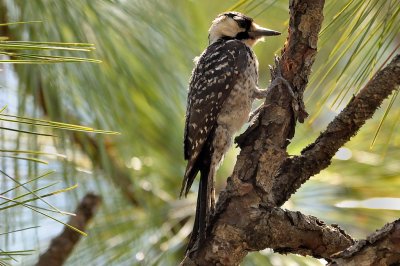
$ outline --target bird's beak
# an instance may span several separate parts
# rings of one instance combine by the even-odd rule
[[[249,35],[254,38],[256,39],[261,38],[265,36],[273,36],[280,35],[281,33],[270,29],[264,28],[254,23],[253,24],[249,32]]]

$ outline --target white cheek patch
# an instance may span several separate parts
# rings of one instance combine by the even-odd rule
[[[223,21],[221,23],[220,30],[220,34],[223,36],[235,37],[239,32],[244,31],[238,25],[232,18],[228,17]]]
[[[240,28],[236,22],[232,18],[228,17],[223,17],[218,20],[214,20],[213,24],[210,29],[209,31],[210,39],[210,43],[212,43],[216,41],[220,38],[226,36],[231,37],[235,37],[239,32],[243,32],[245,30],[241,28]]]

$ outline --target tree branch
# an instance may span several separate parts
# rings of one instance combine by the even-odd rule
[[[288,158],[281,168],[279,173],[275,178],[274,190],[279,188],[282,193],[277,195],[276,202],[278,206],[282,205],[300,186],[312,176],[329,166],[332,158],[340,147],[341,147],[355,135],[364,124],[366,120],[370,119],[383,102],[394,90],[399,89],[400,81],[400,55],[397,55],[385,68],[378,72],[358,94],[351,100],[343,111],[330,123],[325,131],[318,137],[316,141],[307,147],[301,152],[302,156],[296,156],[292,158]]]
[[[339,253],[333,257],[333,261],[329,266],[350,265],[398,265],[400,262],[400,218],[392,223],[386,224],[383,228],[368,236],[366,240],[362,240],[342,252]]]
[[[195,247],[187,253],[182,265],[211,265],[217,262],[223,265],[238,265],[252,246],[254,251],[258,237],[253,234],[254,239],[248,237],[254,224],[249,221],[249,217],[257,216],[260,211],[255,211],[261,205],[275,207],[275,196],[281,192],[272,190],[272,181],[278,170],[287,157],[286,148],[289,139],[293,137],[296,120],[302,121],[306,115],[302,107],[302,94],[307,83],[310,70],[315,58],[318,35],[322,23],[324,0],[298,0],[290,2],[290,11],[289,34],[286,44],[282,51],[282,57],[272,74],[276,74],[280,69],[284,78],[290,83],[296,98],[295,100],[287,87],[283,84],[271,88],[264,105],[257,120],[244,134],[239,140],[241,151],[238,157],[232,176],[228,179],[227,188],[221,192],[218,200],[216,213],[208,228],[209,236],[201,247]],[[262,248],[268,247],[272,244],[263,243]]]
[[[50,265],[55,266],[61,265],[65,262],[75,246],[78,242],[82,235],[65,226],[63,232],[52,240],[48,249],[48,250],[39,257],[39,260],[36,266],[46,266]],[[89,193],[83,198],[81,202],[78,206],[75,212],[76,216],[71,217],[68,224],[82,231],[84,231],[90,221],[93,217],[95,213],[101,202],[101,198],[94,194]]]
[[[226,189],[220,193],[215,214],[208,229],[208,237],[201,246],[192,248],[186,255],[182,265],[210,265],[214,264],[231,265],[238,265],[249,251],[260,250],[270,246],[279,252],[292,252],[300,254],[306,254],[329,259],[333,251],[322,243],[336,242],[337,247],[348,247],[354,241],[342,229],[335,230],[331,227],[321,228],[317,219],[297,213],[283,211],[275,207],[282,205],[309,177],[327,167],[338,148],[348,141],[373,114],[385,98],[393,92],[400,78],[398,57],[384,69],[377,74],[374,78],[328,127],[315,143],[304,149],[301,156],[289,158],[286,148],[294,134],[296,121],[302,122],[306,115],[302,98],[316,53],[318,34],[322,23],[324,0],[297,0],[290,3],[289,35],[281,56],[271,74],[273,79],[271,84],[275,84],[274,79],[280,71],[291,86],[295,95],[295,100],[285,82],[271,87],[258,119],[237,140],[241,150],[232,175],[228,180]],[[293,223],[293,219],[286,220],[286,217],[297,217],[297,221],[307,221],[307,223]],[[308,233],[304,236],[300,233],[305,227]],[[284,238],[289,235],[299,236],[292,239]],[[278,235],[274,235],[274,230],[280,230]],[[283,212],[288,215],[279,216]],[[287,234],[281,232],[292,232]],[[310,236],[314,236],[311,241]]]
[[[329,226],[315,217],[306,215],[299,212],[294,212],[277,208],[261,207],[253,207],[250,212],[250,216],[237,219],[236,222],[244,222],[239,231],[236,224],[228,223],[218,225],[222,227],[215,229],[218,233],[199,250],[195,257],[188,257],[184,263],[187,265],[237,265],[248,252],[262,250],[266,248],[272,248],[276,252],[284,254],[289,253],[294,253],[306,256],[309,255],[318,258],[325,258],[329,259],[331,255],[336,253],[350,246],[354,243],[353,239],[337,226]],[[233,207],[230,211],[231,216],[241,217],[242,210],[234,210]],[[232,240],[237,240],[239,243],[231,244]],[[214,250],[211,257],[209,250]]]
[[[294,253],[306,256],[309,255],[318,258],[328,258],[332,255],[354,243],[353,239],[337,226],[328,226],[324,222],[313,216],[305,215],[299,212],[295,212],[287,210],[283,210],[275,207],[276,208],[258,208],[254,210],[254,216],[250,217],[250,221],[248,228],[246,238],[249,245],[249,250],[262,250],[266,248],[272,248],[275,252],[284,253]]]

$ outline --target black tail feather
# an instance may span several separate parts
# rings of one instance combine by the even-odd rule
[[[186,196],[198,172],[200,171],[200,178],[196,208],[195,220],[193,228],[186,251],[190,250],[194,245],[200,246],[207,236],[207,232],[206,231],[210,221],[211,216],[214,211],[214,175],[216,166],[212,166],[211,161],[213,150],[210,146],[212,142],[206,142],[206,143],[199,155],[194,158],[189,159],[184,178],[181,191],[181,197],[183,193]]]
[[[206,236],[206,229],[211,215],[210,211],[210,202],[209,187],[209,167],[204,167],[199,170],[201,174],[200,178],[198,194],[196,210],[194,225],[186,251],[190,250],[194,246],[198,239],[199,245],[205,240]]]

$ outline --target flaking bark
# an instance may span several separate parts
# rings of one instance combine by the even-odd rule
[[[332,255],[353,245],[354,240],[337,226],[328,226],[317,218],[296,212],[291,212],[278,208],[306,181],[312,176],[328,166],[332,157],[341,146],[357,133],[359,129],[374,113],[380,105],[400,84],[400,56],[395,57],[393,61],[373,78],[335,119],[314,143],[304,149],[302,155],[289,159],[286,148],[294,134],[296,121],[302,122],[307,115],[302,99],[317,49],[318,34],[323,20],[324,0],[292,0],[290,4],[290,12],[289,35],[281,56],[271,74],[273,79],[281,71],[284,78],[290,83],[294,97],[284,82],[272,87],[258,118],[237,140],[241,149],[233,173],[228,179],[226,189],[220,193],[216,212],[209,228],[210,234],[203,246],[189,251],[181,265],[238,265],[249,252],[270,248],[280,253],[295,253],[330,260]]]
[[[331,266],[340,266],[344,265],[348,266],[369,265],[399,265],[400,259],[400,219],[385,225],[384,227],[370,235],[364,240],[359,241],[347,249],[333,256],[333,262],[328,265]]]
[[[342,146],[353,137],[364,124],[366,120],[370,119],[385,99],[391,95],[393,91],[399,89],[400,79],[400,55],[397,55],[386,67],[377,73],[357,95],[353,97],[344,110],[330,123],[325,131],[319,136],[315,142],[311,144],[302,151],[300,156],[296,156],[287,159],[281,168],[279,174],[275,177],[274,190],[280,189],[281,193],[277,195],[276,203],[279,207],[286,202],[293,193],[307,180],[312,176],[329,166],[332,158],[338,150]]]
[[[315,58],[318,34],[322,23],[323,17],[322,13],[324,4],[324,0],[302,0],[300,1],[291,1],[290,10],[289,36],[285,46],[282,51],[282,57],[272,74],[278,73],[280,69],[283,77],[290,83],[296,96],[294,100],[289,88],[282,84],[272,88],[257,120],[245,133],[243,138],[238,140],[241,150],[232,175],[228,180],[227,188],[220,195],[215,216],[210,227],[211,234],[204,245],[198,249],[190,251],[182,264],[189,265],[193,263],[199,265],[210,265],[219,263],[223,265],[238,265],[251,249],[250,241],[254,243],[256,239],[247,239],[248,233],[249,219],[261,205],[267,208],[275,207],[275,194],[280,191],[272,191],[273,179],[282,164],[288,157],[286,150],[288,139],[293,137],[296,120],[302,120],[306,116],[303,110],[302,94],[307,83],[311,68]],[[338,238],[345,236],[338,230]],[[295,250],[296,247],[286,247]]]

